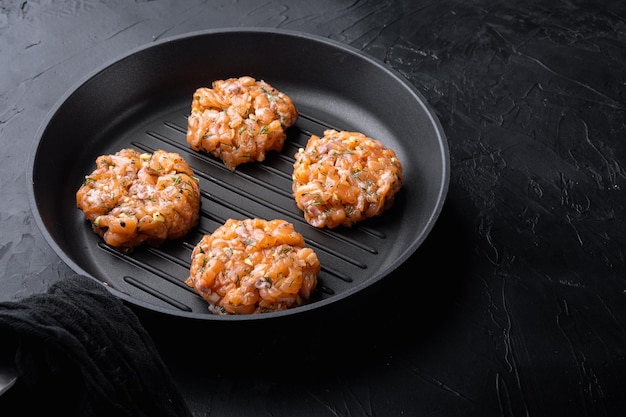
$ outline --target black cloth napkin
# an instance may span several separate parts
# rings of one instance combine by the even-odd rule
[[[16,385],[3,395],[0,399],[18,407],[15,411],[0,409],[0,416],[50,415],[87,417],[94,416],[122,416],[178,417],[191,415],[152,339],[132,310],[100,284],[87,277],[76,275],[60,281],[50,287],[47,293],[31,296],[19,301],[0,303],[0,354],[10,356],[15,362],[19,375]]]

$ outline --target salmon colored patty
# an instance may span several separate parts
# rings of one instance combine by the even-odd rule
[[[83,184],[76,193],[76,204],[90,222],[94,231],[103,238],[106,243],[119,249],[130,250],[142,244],[158,246],[168,239],[183,237],[199,221],[200,193],[198,182],[188,164],[179,154],[158,150],[153,153],[140,153],[136,150],[128,148],[111,155],[101,155],[96,160],[96,169],[85,177]]]
[[[247,76],[242,77],[213,81],[212,88],[200,87],[194,93],[191,108],[191,113],[188,119],[187,142],[192,149],[209,153],[223,161],[230,170],[235,170],[237,166],[243,163],[265,160],[266,151],[281,151],[286,137],[286,129],[295,123],[298,113],[290,97],[276,89],[266,82]]]
[[[320,228],[326,227],[331,229],[340,226],[350,226],[357,222],[379,215],[392,206],[395,196],[402,186],[402,165],[395,152],[378,141],[359,132],[326,130],[322,137],[312,135],[305,148],[298,151],[295,156],[292,190],[298,207],[303,211],[306,221],[313,226]]]
[[[216,314],[252,314],[286,310],[306,303],[317,285],[320,263],[315,252],[305,246],[303,236],[294,230],[293,225],[283,220],[266,220],[256,218],[241,220],[230,219],[209,235],[205,235],[193,250],[189,277],[184,281],[208,302],[210,311]]]

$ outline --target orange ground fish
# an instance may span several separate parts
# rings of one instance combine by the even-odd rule
[[[198,223],[201,198],[198,182],[188,164],[179,154],[158,150],[151,154],[128,148],[111,155],[101,155],[96,160],[96,169],[90,174],[86,176],[83,184],[76,193],[77,206],[91,223],[93,230],[104,239],[107,244],[120,249],[129,250],[145,243],[156,247],[168,239],[174,239],[182,237]]]
[[[184,281],[208,302],[210,311],[216,314],[251,314],[285,310],[308,302],[316,285],[321,266],[316,253],[310,248],[306,247],[302,235],[296,232],[292,224],[280,219],[270,221],[255,218],[242,220],[229,219],[212,233],[203,237],[193,250],[189,277]]]
[[[331,229],[341,225],[350,226],[357,222],[379,215],[393,204],[394,197],[402,186],[402,164],[393,150],[384,146],[380,141],[370,138],[359,132],[328,130],[324,131],[323,138],[312,134],[305,148],[299,150],[295,156],[292,190],[298,207],[303,211],[305,219],[310,225],[320,228],[326,227]]]
[[[265,160],[266,151],[281,151],[286,137],[286,129],[295,123],[298,113],[290,97],[276,89],[266,82],[247,76],[242,77],[214,81],[211,88],[201,87],[194,92],[188,124],[186,139],[191,148],[197,151],[205,151],[222,160],[230,170],[235,170],[237,166],[243,163]]]

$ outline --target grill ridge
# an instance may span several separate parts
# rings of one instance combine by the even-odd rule
[[[168,148],[185,156],[198,179],[211,185],[201,187],[202,204],[200,214],[201,220],[193,233],[177,242],[170,242],[166,249],[146,247],[141,256],[144,260],[134,254],[124,254],[101,242],[100,246],[106,253],[123,261],[134,268],[144,271],[192,294],[194,298],[200,299],[199,295],[184,283],[186,273],[174,275],[166,270],[176,266],[182,271],[189,271],[191,253],[195,246],[192,236],[198,237],[212,232],[236,213],[244,218],[263,217],[255,213],[254,207],[262,207],[302,227],[307,245],[314,248],[320,257],[339,259],[349,271],[350,265],[358,270],[366,270],[369,262],[377,262],[371,257],[379,254],[377,245],[385,245],[386,235],[381,230],[361,225],[354,225],[348,232],[344,231],[310,228],[295,205],[291,188],[291,171],[295,157],[290,155],[288,149],[294,153],[304,145],[314,130],[322,130],[330,127],[309,116],[300,114],[297,123],[290,128],[283,153],[270,152],[265,162],[241,165],[234,171],[228,170],[220,160],[207,153],[192,151],[185,140],[186,127],[169,119],[156,122],[143,130],[143,134],[132,138],[130,145],[142,151],[152,153],[158,149]],[[148,295],[183,311],[193,310],[189,303],[172,297],[165,291],[160,289],[164,283],[147,278],[142,279],[139,274],[124,274],[124,282]],[[354,282],[352,274],[335,267],[327,266],[336,262],[323,262],[316,291],[330,296],[336,293],[334,288],[339,281],[348,284]],[[257,205],[249,210],[232,201],[242,199]],[[357,237],[367,235],[374,239],[373,243]],[[350,250],[335,250],[340,245]],[[186,255],[189,260],[181,259]],[[282,181],[282,186],[275,183]]]

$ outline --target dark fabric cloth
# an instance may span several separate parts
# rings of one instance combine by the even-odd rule
[[[89,278],[77,275],[52,285],[46,294],[38,294],[19,301],[0,303],[0,354],[13,356],[19,375],[16,385],[3,395],[18,408],[15,415],[102,416],[123,416],[178,417],[191,415],[152,339],[132,310],[100,284]],[[0,415],[10,416],[9,410],[0,410]]]

